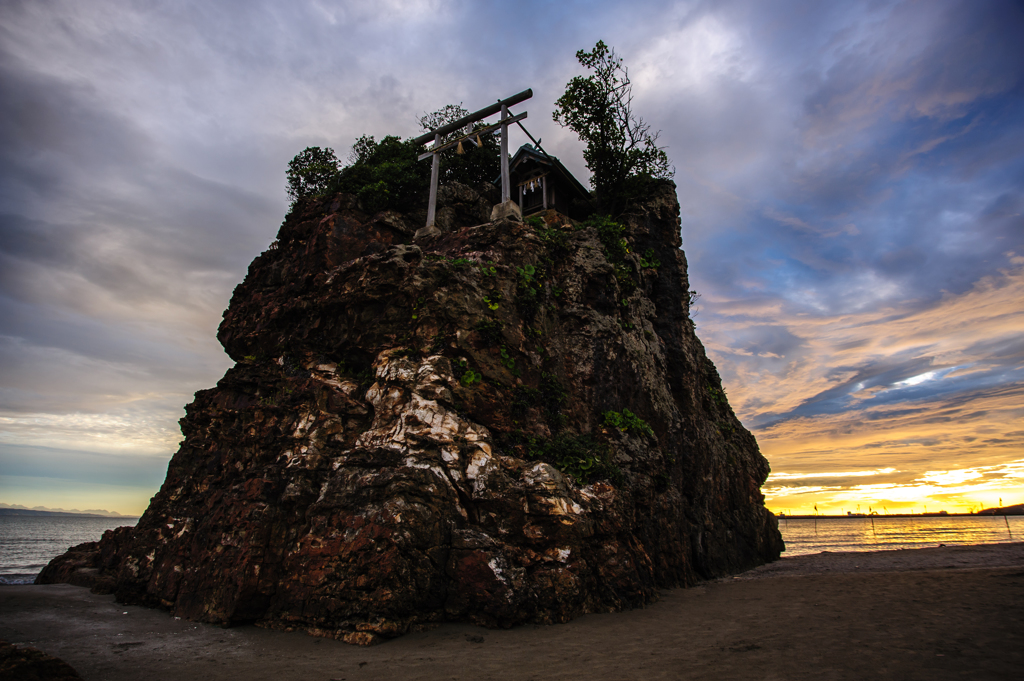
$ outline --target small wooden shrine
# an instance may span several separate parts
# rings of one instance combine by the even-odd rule
[[[492,214],[492,220],[499,215],[514,214],[518,206],[518,219],[525,215],[551,209],[574,218],[575,206],[589,198],[589,192],[556,158],[547,154],[521,122],[528,117],[526,111],[514,116],[508,108],[532,98],[532,89],[528,89],[415,138],[414,144],[434,143],[419,156],[419,160],[432,159],[427,228],[431,227],[435,220],[440,157],[441,152],[456,148],[461,154],[463,142],[479,144],[480,136],[487,134],[500,134],[501,175],[495,181],[501,188],[501,202]],[[524,144],[510,161],[508,154],[509,126],[516,124],[536,145]],[[473,124],[500,112],[499,122],[474,130]],[[460,132],[460,136],[443,143],[443,138],[453,132]]]
[[[589,198],[589,192],[562,164],[556,157],[551,156],[529,144],[523,144],[509,163],[510,185],[515,188],[513,195],[517,199],[523,216],[550,209],[571,217],[575,214],[574,206]]]

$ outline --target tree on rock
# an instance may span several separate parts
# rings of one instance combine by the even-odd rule
[[[461,102],[458,104],[448,104],[435,111],[425,114],[418,119],[421,129],[425,132],[429,132],[455,122],[469,115],[469,111],[463,107]],[[454,140],[462,134],[462,130],[456,130],[442,137],[442,143]]]
[[[357,196],[364,210],[372,212],[387,210],[408,210],[425,198],[429,180],[429,166],[417,162],[417,156],[421,149],[408,140],[402,141],[398,136],[387,136],[378,142],[372,136],[364,135],[356,140],[349,158],[351,164],[340,171],[337,190]]]
[[[332,190],[338,179],[339,171],[339,162],[332,148],[307,147],[290,161],[286,175],[287,181],[287,194],[293,206],[299,199],[326,194]]]
[[[592,75],[575,77],[567,84],[565,92],[557,101],[553,117],[555,122],[576,132],[587,145],[584,155],[587,166],[593,173],[591,182],[603,209],[613,214],[618,213],[646,181],[652,179],[670,179],[674,173],[664,149],[657,146],[658,132],[651,133],[650,125],[633,113],[631,84],[627,69],[620,58],[602,41],[598,41],[592,51],[579,50],[575,56],[583,66],[593,71]]]
[[[466,140],[456,152],[442,154],[440,171],[442,182],[460,182],[475,188],[484,183],[491,183],[500,174],[500,145],[498,139],[493,133],[473,136]],[[426,114],[419,119],[421,129],[425,132],[430,132],[467,116],[470,112],[460,104],[449,104],[433,112]],[[443,136],[442,143],[447,143],[488,125],[483,122],[478,122],[469,130],[462,128]]]

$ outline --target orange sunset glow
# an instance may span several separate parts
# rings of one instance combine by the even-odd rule
[[[946,295],[924,309],[897,306],[830,317],[787,314],[784,302],[772,309],[772,321],[805,340],[806,355],[782,368],[765,369],[758,355],[731,351],[727,344],[730,333],[741,334],[762,311],[741,304],[720,306],[729,312],[716,314],[717,327],[704,333],[724,375],[732,376],[731,403],[745,422],[763,423],[753,429],[774,470],[763,490],[771,510],[801,514],[819,513],[836,514],[856,509],[895,512],[945,511],[961,513],[1024,501],[1024,385],[991,382],[991,375],[1003,371],[1003,357],[978,355],[977,347],[1013,347],[1024,328],[1024,258],[1012,257],[1013,269],[985,278],[963,295]],[[897,360],[918,365],[910,377],[887,382],[862,380],[855,367]],[[803,415],[800,408],[830,393],[844,400],[841,411]]]

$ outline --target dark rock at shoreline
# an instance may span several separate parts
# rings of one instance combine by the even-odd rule
[[[224,316],[218,337],[236,363],[214,389],[199,391],[181,423],[185,439],[169,466],[167,479],[136,527],[108,532],[100,542],[76,547],[47,566],[37,583],[87,581],[121,601],[167,608],[180,617],[212,622],[298,628],[364,645],[446,619],[497,627],[566,621],[581,614],[641,606],[656,599],[659,590],[735,573],[778,558],[782,545],[775,517],[764,508],[760,487],[769,471],[753,437],[737,420],[688,317],[688,285],[673,184],[665,182],[627,217],[622,242],[548,212],[544,226],[510,221],[484,222],[488,202],[467,186],[445,190],[436,232],[414,243],[418,223],[398,213],[365,214],[347,195],[301,204],[288,216],[273,246],[253,261]]]
[[[96,593],[107,594],[114,593],[116,587],[115,576],[123,552],[133,535],[133,526],[125,526],[104,531],[100,542],[87,542],[73,547],[46,566],[35,579],[35,584],[67,583],[88,588]]]
[[[26,646],[15,646],[6,641],[0,640],[0,681],[80,681],[81,677],[71,666],[58,658],[46,654],[34,648]]]

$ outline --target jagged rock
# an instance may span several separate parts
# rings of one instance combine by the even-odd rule
[[[467,187],[450,190],[448,222],[411,243],[417,225],[398,214],[363,215],[349,196],[303,203],[288,216],[273,247],[255,259],[225,313],[218,337],[236,363],[214,389],[199,391],[181,423],[185,439],[169,466],[166,481],[135,528],[78,548],[51,563],[39,581],[67,581],[83,569],[100,585],[113,585],[118,601],[164,607],[185,618],[227,624],[252,622],[369,644],[434,622],[460,620],[496,627],[566,621],[580,614],[640,606],[657,598],[658,590],[737,572],[779,557],[782,539],[759,490],[769,471],[752,435],[737,420],[688,317],[688,287],[674,186],[665,182],[624,220],[627,230],[619,237],[547,212],[544,224],[506,220],[479,222],[485,201]]]
[[[132,536],[132,527],[126,526],[104,531],[101,541],[84,543],[71,548],[64,554],[47,565],[36,578],[35,584],[66,583],[89,588],[95,593],[106,594],[114,593],[116,587],[115,574],[122,553]]]
[[[35,648],[27,646],[16,646],[0,639],[0,681],[81,681],[81,678],[75,670],[63,660],[46,654]]]

